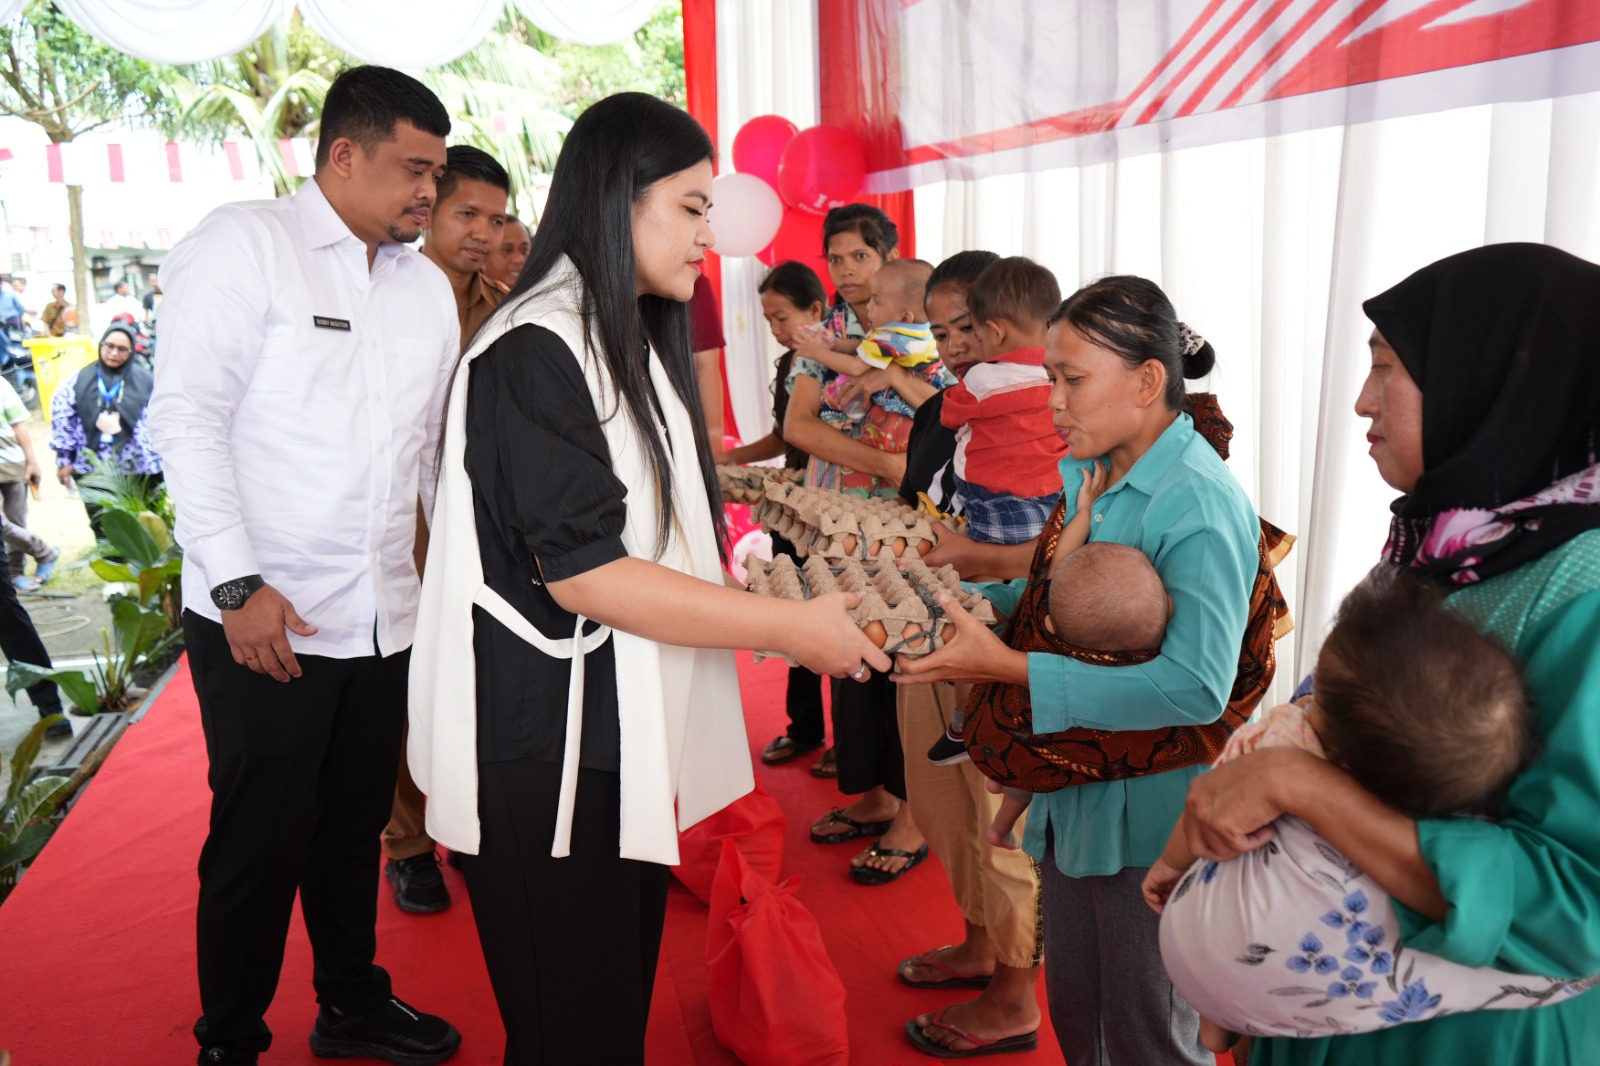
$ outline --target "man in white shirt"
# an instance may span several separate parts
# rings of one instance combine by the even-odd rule
[[[122,315],[129,315],[135,324],[143,319],[143,308],[140,302],[131,295],[129,283],[124,280],[116,283],[113,296],[108,299],[104,306],[104,316],[106,324]]]
[[[432,208],[451,120],[439,101],[418,81],[383,67],[359,67],[339,75],[326,96],[314,178],[291,198],[221,206],[180,243],[163,263],[162,353],[148,419],[176,505],[184,566],[185,635],[210,758],[211,829],[199,863],[198,960],[203,1015],[195,1026],[202,1064],[253,1064],[272,1039],[263,1018],[276,989],[292,906],[298,890],[315,960],[314,985],[321,1008],[310,1039],[315,1054],[421,1064],[441,1063],[460,1046],[455,1028],[398,1000],[374,957],[379,834],[389,816],[407,707],[407,677],[420,587],[413,559],[421,471],[437,451],[444,385],[460,351],[455,302],[444,274],[405,244],[416,239]]]

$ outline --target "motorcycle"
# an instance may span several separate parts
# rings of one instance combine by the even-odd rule
[[[0,333],[0,374],[11,386],[26,406],[37,409],[39,398],[32,354],[22,342],[27,334],[19,327],[8,327]]]
[[[113,317],[113,322],[129,327],[134,345],[134,357],[140,360],[153,369],[155,354],[155,339],[153,327],[136,320],[132,314],[124,313]]]

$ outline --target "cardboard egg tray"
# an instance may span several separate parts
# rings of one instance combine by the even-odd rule
[[[765,497],[768,485],[774,482],[793,485],[803,480],[804,470],[764,466],[718,465],[716,471],[723,501],[729,503],[753,505],[761,502]]]
[[[801,557],[819,556],[829,560],[876,560],[885,550],[896,559],[926,555],[937,541],[934,526],[940,523],[916,511],[898,499],[867,498],[795,485],[770,485],[761,505],[753,513],[765,530],[783,537],[793,543]]]
[[[953,635],[953,628],[937,600],[945,591],[979,620],[992,627],[996,620],[992,606],[982,597],[962,590],[954,567],[929,568],[916,558],[899,565],[887,554],[867,563],[856,559],[830,560],[814,554],[798,567],[787,555],[768,562],[752,554],[744,561],[751,592],[791,600],[806,600],[838,591],[859,593],[862,599],[850,615],[875,643],[896,656],[920,657],[942,648]],[[776,652],[755,651],[755,659],[782,658],[791,666],[800,665],[791,658]]]

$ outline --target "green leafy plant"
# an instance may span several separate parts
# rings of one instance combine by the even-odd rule
[[[158,515],[148,511],[136,515],[109,510],[102,513],[101,522],[105,537],[100,557],[92,559],[88,564],[95,574],[106,581],[133,585],[136,590],[132,598],[142,607],[163,612],[167,629],[177,629],[181,623],[181,581],[183,557],[166,524]]]
[[[46,728],[60,720],[60,715],[53,715],[39,721],[19,744],[10,759],[11,777],[0,808],[0,898],[4,898],[15,885],[23,868],[37,856],[56,829],[55,812],[75,786],[72,778],[51,775],[28,780],[33,762],[38,755]]]
[[[149,476],[127,472],[116,462],[102,459],[91,452],[87,455],[90,471],[75,478],[80,496],[86,504],[108,511],[118,511],[133,515],[150,512],[160,517],[169,530],[175,523],[173,504],[164,483],[152,485]]]
[[[182,629],[171,629],[166,614],[161,608],[145,607],[129,596],[112,603],[113,630],[101,629],[105,655],[93,652],[95,665],[92,673],[79,670],[55,670],[15,661],[9,665],[6,686],[12,697],[29,686],[46,681],[55,683],[80,712],[88,715],[126,710],[135,695],[133,682],[136,672],[147,664],[160,660],[182,639]]]

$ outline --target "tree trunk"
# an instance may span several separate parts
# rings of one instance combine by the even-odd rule
[[[69,226],[72,249],[73,272],[78,319],[77,333],[93,337],[90,315],[95,305],[95,294],[90,282],[89,266],[86,254],[84,235],[83,206],[83,189],[81,185],[68,185],[66,189],[69,209]]]

